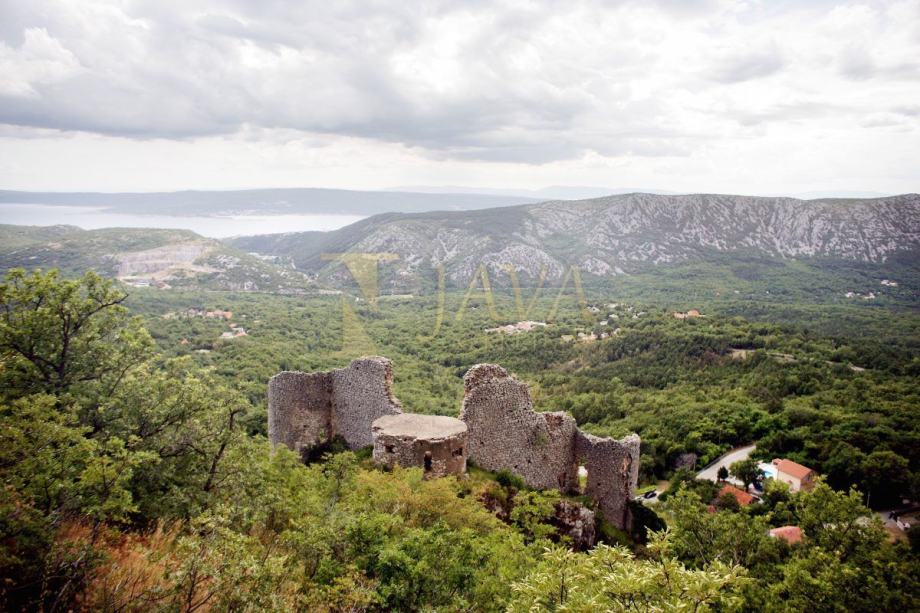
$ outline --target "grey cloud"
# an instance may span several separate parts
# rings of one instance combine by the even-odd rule
[[[548,41],[539,34],[568,11],[585,11],[583,19],[610,17],[622,5],[632,12],[645,3],[547,0],[521,7],[500,2],[395,2],[252,0],[135,0],[98,9],[95,4],[47,0],[0,0],[0,38],[13,66],[25,65],[24,31],[41,27],[79,62],[77,67],[36,78],[25,69],[11,77],[29,85],[0,89],[0,123],[141,138],[184,138],[237,133],[245,127],[286,129],[318,134],[352,136],[405,145],[436,158],[543,163],[587,154],[651,156],[688,154],[693,144],[713,137],[673,119],[679,109],[670,97],[673,89],[704,87],[708,79],[732,84],[776,74],[785,67],[783,55],[772,46],[744,55],[729,54],[701,71],[656,64],[656,44],[624,41],[604,32],[552,31]],[[812,116],[822,105],[787,104],[756,112],[741,110],[728,115],[745,125]],[[684,1],[660,0],[651,6],[681,22],[719,9],[717,0]],[[449,26],[432,42],[432,29],[446,19],[458,19],[476,36],[454,50]],[[649,91],[636,91],[632,83],[657,73],[664,73]],[[442,50],[457,54],[443,65],[438,63]],[[629,32],[628,11],[623,26]]]
[[[246,124],[361,137],[404,144],[440,157],[537,163],[574,157],[610,144],[592,144],[593,134],[575,129],[578,122],[595,116],[600,123],[628,123],[642,138],[620,137],[617,147],[630,152],[664,148],[654,143],[655,114],[645,108],[603,109],[605,93],[584,88],[585,75],[557,68],[553,57],[544,58],[552,74],[514,68],[519,47],[529,45],[528,34],[554,15],[543,6],[507,10],[490,3],[403,3],[248,1],[200,1],[193,10],[178,0],[135,0],[125,5],[124,14],[86,15],[79,5],[38,0],[30,13],[9,0],[0,0],[4,14],[16,17],[2,30],[8,45],[15,50],[23,43],[17,33],[29,27],[42,27],[80,60],[83,71],[53,82],[31,84],[38,96],[0,95],[0,123],[139,138],[181,138],[234,133]],[[460,52],[458,91],[419,86],[410,75],[396,73],[392,60],[400,53],[414,51],[424,38],[427,19],[470,14],[482,18],[476,42]],[[568,10],[571,4],[557,1],[555,10]]]
[[[889,63],[879,63],[872,55],[869,50],[851,45],[841,53],[837,60],[837,67],[840,74],[852,80],[862,81],[871,79],[882,78],[888,80],[901,80],[914,81],[920,78],[920,61],[905,61]]]
[[[784,103],[770,105],[760,109],[738,108],[730,110],[728,114],[741,125],[750,126],[777,121],[803,121],[835,114],[846,113],[852,113],[853,109],[844,105],[813,100],[794,100]]]
[[[911,117],[920,117],[920,105],[901,105],[895,106],[890,109],[891,112],[894,113]]]
[[[780,71],[784,65],[784,61],[777,48],[773,47],[738,57],[726,58],[715,65],[712,70],[711,78],[721,83],[736,83],[764,77],[774,74]]]

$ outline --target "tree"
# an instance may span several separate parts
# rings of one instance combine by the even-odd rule
[[[745,491],[752,484],[759,480],[761,476],[761,472],[758,461],[752,458],[738,461],[731,464],[729,469],[731,474],[743,483]]]
[[[128,295],[114,288],[113,283],[90,271],[76,280],[62,280],[56,271],[27,273],[20,268],[8,271],[0,288],[0,352],[5,366],[0,373],[6,397],[14,397],[34,393],[77,396],[91,405],[111,395],[131,368],[143,362],[152,355],[152,340],[136,318],[131,318],[123,304]]]
[[[861,494],[855,488],[847,492],[836,492],[820,478],[811,490],[799,492],[791,502],[799,525],[809,540],[827,551],[833,551],[844,561],[854,558],[865,557],[871,552],[877,550],[885,538],[885,532],[877,515],[864,506]]]
[[[741,504],[732,492],[726,492],[718,496],[713,505],[719,510],[736,512],[741,510]]]
[[[915,555],[920,554],[920,528],[915,523],[907,532],[908,540],[910,544],[911,550]]]
[[[729,476],[729,472],[727,468],[723,465],[724,466],[720,466],[717,472],[717,479],[720,481],[725,481]]]
[[[887,450],[877,450],[866,456],[861,465],[864,480],[862,486],[866,492],[867,498],[866,505],[871,504],[876,508],[885,508],[898,503],[900,496],[908,486],[910,474],[910,469],[908,460],[894,452]]]
[[[104,441],[86,437],[88,428],[79,425],[72,413],[57,406],[57,399],[47,395],[32,395],[0,406],[0,481],[3,485],[3,501],[0,506],[0,565],[3,584],[0,588],[0,601],[16,610],[46,608],[54,610],[71,598],[97,558],[95,549],[103,524],[123,521],[137,509],[129,487],[136,468],[155,459],[150,453],[127,449],[123,441],[114,437]],[[73,537],[63,542],[57,536],[71,525]],[[3,593],[10,587],[10,597]]]
[[[637,559],[627,548],[599,545],[587,554],[578,554],[557,545],[547,548],[542,561],[525,579],[513,586],[514,596],[508,608],[510,612],[531,612],[565,610],[570,612],[681,610],[695,611],[732,610],[740,605],[739,589],[744,580],[745,570],[741,567],[715,562],[699,570],[689,570],[673,556],[667,532],[654,534],[648,546],[649,559]]]
[[[765,517],[751,517],[741,513],[709,513],[706,506],[695,492],[681,491],[667,501],[665,505],[666,516],[670,530],[670,545],[678,558],[694,568],[703,568],[716,561],[731,565],[742,565],[750,568],[762,561],[771,559],[775,556],[777,541],[768,536],[769,526]]]
[[[806,611],[916,611],[920,588],[916,570],[916,559],[911,558],[903,546],[896,547],[881,541],[858,555],[843,559],[839,550],[830,550],[806,541],[804,546],[797,549],[795,555],[778,569],[783,574],[768,587],[767,593],[761,600],[767,612]]]
[[[121,304],[126,296],[92,272],[77,280],[61,280],[56,272],[27,274],[14,269],[0,288],[0,478],[5,496],[14,502],[0,509],[11,514],[11,521],[0,521],[0,563],[4,587],[13,586],[19,608],[61,608],[74,593],[99,557],[97,549],[102,530],[128,521],[144,523],[160,519],[186,519],[209,508],[240,470],[226,461],[245,436],[237,422],[252,406],[239,394],[186,360],[158,361],[151,359],[152,341],[137,319],[131,318]]]

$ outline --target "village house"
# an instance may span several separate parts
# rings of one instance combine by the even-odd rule
[[[784,459],[773,459],[772,464],[775,470],[775,475],[772,477],[790,486],[790,491],[795,492],[803,489],[807,490],[812,488],[817,474],[814,470],[790,460]]]
[[[721,498],[726,494],[732,495],[738,502],[741,507],[751,505],[756,500],[754,496],[735,486],[730,484],[725,484],[718,493],[717,499]]]
[[[803,534],[801,528],[797,526],[789,525],[771,529],[768,533],[770,537],[785,540],[789,545],[800,543],[803,538]]]
[[[523,321],[515,323],[484,330],[490,333],[515,334],[521,332],[530,332],[547,325],[545,322],[529,321]]]

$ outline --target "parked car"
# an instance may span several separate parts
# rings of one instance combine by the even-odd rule
[[[648,492],[643,495],[643,498],[648,499],[649,499],[653,498],[657,496],[657,491],[652,491]]]

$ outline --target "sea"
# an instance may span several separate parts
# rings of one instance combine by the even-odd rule
[[[72,225],[86,230],[115,227],[188,229],[208,238],[226,238],[235,236],[310,231],[327,231],[340,228],[360,220],[364,216],[335,214],[298,214],[260,215],[252,214],[217,216],[185,216],[147,215],[114,213],[102,208],[92,207],[2,203],[0,207],[0,224],[44,226],[57,225]]]

